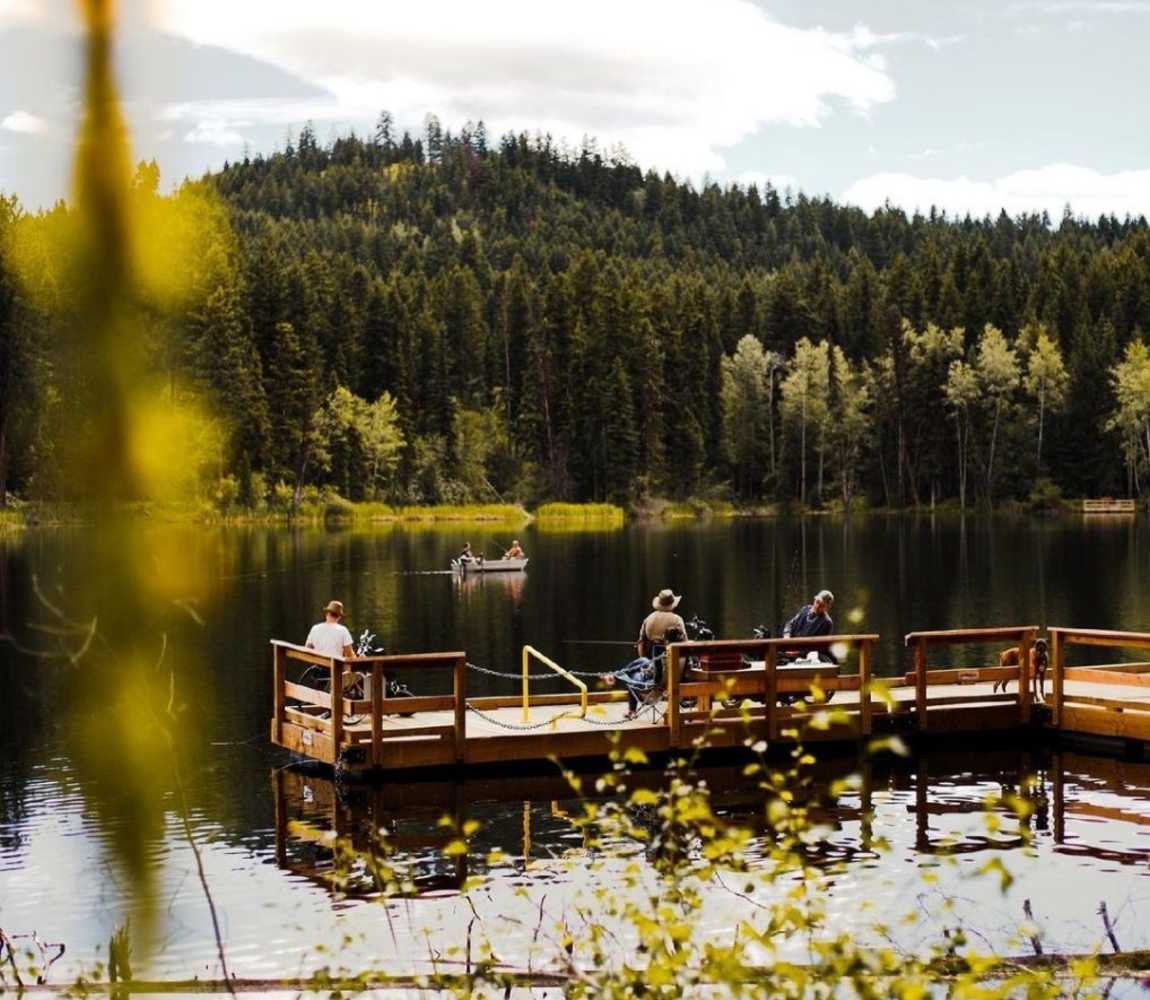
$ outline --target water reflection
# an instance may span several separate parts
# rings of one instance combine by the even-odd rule
[[[1025,849],[1150,870],[1150,763],[1009,748],[995,751],[929,753],[907,760],[859,761],[851,757],[820,761],[816,768],[816,797],[824,799],[831,782],[857,774],[857,785],[837,801],[812,808],[812,819],[826,834],[810,853],[813,864],[899,864],[902,845],[908,858],[953,857],[998,852],[1021,856]],[[582,810],[565,779],[558,774],[416,782],[375,787],[341,785],[315,771],[278,769],[271,776],[276,804],[275,851],[279,868],[322,885],[339,901],[379,894],[379,885],[371,879],[372,859],[386,859],[408,873],[417,892],[459,891],[469,873],[499,878],[527,873],[533,860],[559,858],[581,843],[583,835],[571,819]],[[695,776],[708,783],[716,813],[757,832],[760,851],[771,836],[764,819],[766,798],[738,765],[701,767]],[[442,852],[466,819],[482,821],[468,853],[448,858]],[[634,774],[629,786],[656,788],[667,780],[659,771]],[[1030,814],[1021,821],[1008,802],[1014,795],[1030,804]],[[893,855],[880,856],[874,845],[876,831],[895,847]],[[357,855],[349,862],[337,857],[336,840],[343,840]],[[488,859],[496,847],[508,856],[493,867]]]
[[[520,532],[532,560],[528,574],[457,583],[443,569],[466,537],[478,548],[504,532],[442,527],[433,530],[150,527],[195,578],[213,581],[193,604],[203,625],[186,616],[173,623],[168,640],[185,650],[187,711],[198,723],[186,777],[197,836],[202,838],[237,950],[243,942],[248,969],[276,973],[267,934],[275,934],[281,956],[299,949],[293,918],[268,918],[268,907],[323,912],[372,919],[358,900],[375,892],[367,866],[336,892],[322,869],[331,863],[331,843],[291,837],[289,820],[304,820],[323,833],[345,830],[360,837],[383,825],[407,838],[398,854],[421,889],[455,893],[463,869],[516,888],[556,877],[556,862],[583,847],[567,815],[576,807],[559,777],[487,777],[447,783],[394,782],[379,792],[338,793],[321,779],[283,772],[284,792],[267,775],[287,760],[268,746],[272,636],[301,640],[328,599],[344,600],[354,633],[369,628],[390,652],[464,648],[472,662],[514,672],[526,642],[574,669],[604,670],[622,662],[652,595],[666,585],[685,595],[682,611],[700,614],[722,636],[748,635],[759,622],[777,625],[820,585],[836,591],[838,614],[859,608],[858,628],[880,632],[875,671],[894,675],[910,668],[900,637],[913,629],[1023,623],[1143,630],[1150,619],[1150,536],[1143,522],[875,517],[847,521],[830,518],[629,526],[610,532]],[[847,912],[859,898],[903,900],[901,885],[888,893],[877,881],[932,864],[980,865],[998,852],[1017,866],[1019,899],[1003,903],[1002,926],[1015,927],[1024,895],[1046,916],[1089,928],[1060,942],[1067,948],[1090,950],[1098,933],[1094,909],[1103,892],[1150,910],[1130,876],[1150,871],[1150,764],[985,749],[983,739],[971,739],[968,751],[872,765],[860,787],[821,814],[829,830],[821,857],[846,864],[835,884]],[[76,672],[0,647],[0,894],[5,928],[34,929],[69,944],[69,954],[91,956],[124,916],[121,887],[109,873],[107,843],[119,834],[100,828],[63,713]],[[93,531],[33,530],[0,538],[0,629],[27,646],[44,640],[33,578],[75,617],[101,615],[116,595],[85,584],[104,577]],[[213,945],[179,832],[169,812],[166,828],[151,830],[149,844],[179,924],[172,917],[170,964],[212,961]],[[981,803],[1019,789],[1032,773],[1034,857],[1021,847],[1016,824],[988,832]],[[739,773],[707,772],[720,809],[750,824],[763,806]],[[444,858],[439,816],[478,818],[483,825],[467,858]],[[515,680],[469,674],[471,695],[515,693]],[[940,649],[937,662],[982,662],[994,650]],[[824,764],[824,781],[861,769],[849,759]],[[497,864],[487,857],[496,845],[510,856]],[[875,853],[879,838],[892,846],[888,854]],[[298,865],[289,878],[276,867]]]

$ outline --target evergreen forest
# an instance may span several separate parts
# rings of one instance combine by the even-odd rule
[[[776,188],[688,182],[641,168],[621,149],[569,148],[544,135],[489,138],[481,122],[454,135],[429,115],[422,134],[401,133],[386,112],[369,138],[348,135],[320,145],[310,125],[272,155],[248,157],[164,196],[155,164],[140,164],[134,185],[143,202],[212,204],[223,222],[197,251],[180,307],[151,317],[147,349],[158,392],[195,398],[214,417],[218,432],[188,449],[186,460],[198,493],[223,505],[290,507],[307,494],[396,503],[611,501],[632,506],[654,497],[817,506],[993,505],[1036,498],[1139,495],[1150,466],[1150,231],[1144,218],[952,217],[936,210],[911,216],[890,205],[873,213]],[[68,206],[26,213],[13,197],[0,200],[0,499],[65,500],[74,490],[60,473],[60,449],[82,429],[87,388],[75,377],[53,294],[35,294],[16,275],[16,258],[33,255],[48,290],[83,277],[53,273],[52,231],[67,228]]]

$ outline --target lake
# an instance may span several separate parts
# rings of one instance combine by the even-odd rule
[[[871,516],[632,525],[613,531],[518,532],[532,562],[525,574],[460,579],[442,571],[465,540],[490,556],[512,541],[508,530],[465,527],[365,530],[148,526],[166,557],[193,565],[209,586],[179,597],[182,614],[169,639],[188,651],[207,698],[187,706],[201,722],[185,782],[194,832],[220,912],[232,970],[241,976],[287,975],[324,965],[315,943],[346,940],[341,960],[401,967],[425,961],[424,924],[450,941],[470,917],[455,891],[464,873],[487,875],[486,899],[504,915],[531,909],[543,893],[555,901],[577,890],[580,837],[566,818],[574,798],[555,774],[484,775],[343,791],[324,776],[284,769],[288,757],[267,744],[271,689],[269,637],[301,641],[330,598],[343,600],[353,634],[369,628],[390,652],[465,648],[471,663],[514,672],[523,643],[532,644],[565,666],[598,671],[621,663],[655,592],[669,586],[685,596],[680,611],[703,616],[721,637],[745,636],[759,623],[777,627],[819,587],[834,590],[839,629],[880,632],[876,673],[909,670],[900,637],[913,629],[1033,624],[1145,630],[1150,619],[1150,532],[1136,519],[1022,519]],[[827,863],[841,864],[831,903],[836,918],[851,923],[863,898],[892,919],[909,907],[926,914],[949,904],[994,945],[1007,948],[1028,898],[1053,949],[1088,951],[1102,936],[1096,909],[1105,898],[1124,948],[1150,946],[1150,764],[981,743],[966,750],[865,764],[852,756],[819,762],[825,780],[861,770],[864,780],[828,814]],[[109,791],[79,768],[62,709],[77,666],[32,655],[50,646],[51,606],[79,617],[108,613],[117,596],[100,588],[98,530],[73,527],[0,537],[0,629],[26,651],[0,645],[0,929],[68,944],[52,976],[62,980],[91,960],[131,909],[128,881],[111,846],[125,831],[102,805]],[[160,917],[158,948],[137,973],[173,977],[214,975],[216,962],[208,915],[173,801],[164,825],[147,836]],[[368,871],[358,871],[340,892],[332,886],[329,833],[359,834],[382,825],[403,835],[402,861],[427,896],[392,904],[394,921],[377,901]],[[988,831],[981,809],[985,798],[1017,787],[1030,774],[1038,781],[1031,848],[1007,830]],[[720,763],[705,773],[721,811],[751,817],[762,806],[736,766]],[[468,857],[446,859],[438,819],[445,814],[482,821]],[[708,900],[704,926],[722,934],[745,903],[719,890]],[[1018,878],[1008,894],[965,876],[1000,855]],[[517,682],[477,672],[468,677],[470,693],[514,692]],[[927,887],[920,872],[937,867],[940,881]],[[507,958],[524,947],[508,929]],[[486,857],[496,845],[507,854],[501,862]],[[873,850],[876,837],[890,842],[888,853]]]

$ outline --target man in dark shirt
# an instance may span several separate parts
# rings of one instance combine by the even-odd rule
[[[834,601],[834,595],[829,590],[820,590],[813,599],[811,604],[804,605],[783,629],[783,638],[796,638],[819,637],[833,634],[833,622],[829,613]]]

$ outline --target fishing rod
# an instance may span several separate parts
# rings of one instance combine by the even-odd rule
[[[561,642],[567,644],[600,645],[618,645],[635,646],[635,641],[617,640],[574,640],[566,639]]]

